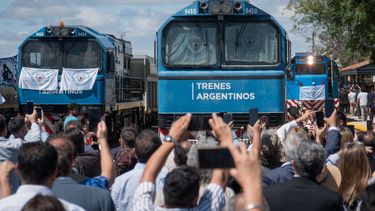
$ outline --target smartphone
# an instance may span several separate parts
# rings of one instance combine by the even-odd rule
[[[89,131],[94,132],[97,130],[97,126],[98,124],[101,120],[101,115],[100,117],[101,112],[100,108],[89,108],[88,113],[88,117],[89,125],[88,127]]]
[[[211,130],[211,128],[208,122],[208,121],[210,117],[208,116],[203,116],[193,115],[192,117],[189,125],[188,128],[189,131],[196,131],[207,130]]]
[[[235,167],[232,155],[231,154],[227,148],[200,148],[202,149],[198,149],[198,154],[199,168],[205,169],[226,168],[233,168]]]
[[[41,118],[42,116],[42,108],[40,107],[35,107],[35,109],[37,113],[37,118]]]
[[[316,113],[316,120],[318,128],[320,128],[324,127],[324,113],[321,111],[317,112]]]
[[[355,134],[355,129],[354,125],[347,125],[347,126],[350,130],[352,132],[353,138]]]
[[[28,101],[27,104],[27,109],[26,107],[27,111],[26,111],[28,115],[29,113],[29,115],[33,113],[34,107],[34,103],[30,101]]]
[[[233,114],[231,113],[224,113],[223,117],[223,121],[227,124],[229,124],[233,119]]]
[[[325,115],[328,119],[332,114],[333,112],[335,107],[334,106],[334,100],[332,99],[328,99],[330,100],[326,100],[325,105]]]
[[[373,121],[370,120],[366,121],[367,129],[367,131],[372,131],[373,129],[372,122]]]
[[[250,109],[249,110],[249,124],[252,126],[254,126],[257,121],[259,117],[258,110],[257,108],[252,108]]]
[[[107,129],[110,133],[112,130],[112,119],[110,115],[109,114],[105,114],[104,116],[104,120],[106,124],[107,128]]]

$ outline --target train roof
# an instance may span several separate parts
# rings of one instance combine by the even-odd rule
[[[172,19],[179,18],[193,17],[197,18],[201,17],[224,16],[224,17],[228,16],[233,17],[251,17],[257,19],[270,20],[274,22],[281,30],[285,32],[285,30],[278,22],[274,17],[266,12],[251,4],[246,0],[224,0],[226,1],[220,0],[209,0],[199,1],[197,0],[192,3],[186,7],[180,10],[173,15],[163,24],[159,30],[164,28]],[[216,2],[229,2],[233,7],[231,13],[223,14],[215,14],[211,12],[210,6]],[[241,3],[240,9],[234,9],[236,3]],[[207,5],[206,9],[202,9],[202,3],[208,4]]]
[[[61,36],[62,38],[67,37],[81,37],[92,38],[96,39],[101,46],[106,49],[114,49],[114,45],[113,42],[115,41],[119,42],[123,42],[126,47],[130,47],[131,49],[131,43],[132,42],[121,39],[114,37],[116,36],[101,33],[89,27],[82,25],[52,25],[48,26],[45,26],[39,29],[26,38],[22,44],[19,46],[22,47],[25,42],[30,39],[47,38],[56,37],[53,33],[54,28],[55,29],[61,29],[65,28],[69,29],[69,34],[66,36]]]

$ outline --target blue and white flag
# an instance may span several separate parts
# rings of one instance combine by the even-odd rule
[[[325,100],[325,87],[324,85],[320,85],[318,86],[306,86],[300,87],[300,100]]]
[[[61,77],[60,90],[64,91],[75,90],[92,90],[93,87],[99,70],[99,68],[91,68],[75,69],[63,68],[62,76]]]
[[[36,68],[22,67],[22,68],[19,81],[19,88],[23,89],[40,90],[57,90],[58,88],[58,69],[42,69]]]

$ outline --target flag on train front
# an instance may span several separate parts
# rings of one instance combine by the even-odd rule
[[[46,69],[36,68],[22,67],[21,73],[19,81],[19,88],[23,89],[38,90],[46,90],[53,91],[58,89],[58,69]]]
[[[75,69],[63,68],[62,76],[61,77],[60,90],[64,91],[75,90],[92,90],[93,87],[96,80],[96,78],[99,68],[91,68]]]
[[[325,98],[325,86],[323,85],[319,85],[321,86],[306,86],[300,87],[300,100],[324,100]]]

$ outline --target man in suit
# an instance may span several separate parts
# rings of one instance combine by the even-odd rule
[[[296,174],[290,181],[272,186],[264,190],[264,195],[267,201],[271,211],[275,210],[278,211],[298,211],[302,210],[307,211],[326,211],[343,210],[343,205],[341,196],[338,194],[321,186],[317,183],[315,178],[322,172],[325,161],[324,149],[320,145],[307,141],[302,141],[298,148],[295,159],[291,162]]]
[[[114,204],[111,198],[109,191],[96,187],[82,185],[73,180],[70,176],[72,169],[73,162],[74,158],[74,146],[71,141],[67,140],[64,136],[60,135],[56,135],[49,139],[49,144],[53,146],[57,149],[58,155],[57,170],[58,168],[58,177],[54,183],[52,189],[54,195],[65,200],[78,205],[88,210],[93,211],[111,211],[115,209]],[[101,133],[105,133],[98,127],[98,134]],[[104,135],[99,135],[99,137],[103,137],[106,135],[102,134]]]

